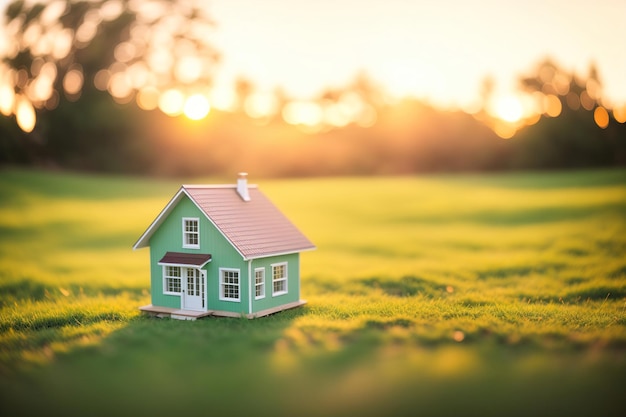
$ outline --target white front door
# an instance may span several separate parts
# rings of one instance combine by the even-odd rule
[[[199,269],[191,268],[182,268],[183,272],[184,284],[183,293],[184,301],[183,305],[185,310],[192,310],[201,311],[205,310],[205,289],[204,278]]]

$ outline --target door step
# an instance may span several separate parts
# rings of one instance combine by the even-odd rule
[[[181,320],[196,321],[198,317],[185,315],[178,314],[171,314],[171,319]]]
[[[200,311],[186,310],[148,305],[140,307],[140,310],[144,312],[160,318],[164,318],[169,317],[173,319],[182,320],[188,320],[193,321],[200,318],[212,315],[214,312],[210,310],[208,311]]]

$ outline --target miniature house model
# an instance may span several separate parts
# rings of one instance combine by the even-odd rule
[[[180,319],[192,319],[210,315],[255,318],[302,305],[306,302],[300,299],[300,252],[315,249],[314,245],[284,216],[256,186],[248,185],[246,173],[239,175],[236,185],[183,185],[135,244],[134,249],[150,246],[151,304],[140,308],[144,312]]]

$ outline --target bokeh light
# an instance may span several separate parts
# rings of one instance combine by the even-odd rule
[[[109,83],[111,76],[111,72],[107,69],[102,69],[97,72],[94,77],[94,85],[98,90],[102,91],[106,91],[108,88]]]
[[[317,103],[306,101],[294,101],[289,103],[283,108],[282,113],[284,120],[288,123],[294,125],[301,125],[311,127],[319,126],[323,119],[323,111]]]
[[[567,104],[570,109],[575,111],[579,110],[581,104],[579,96],[575,93],[573,92],[569,92],[566,96],[566,102]]]
[[[31,132],[34,128],[36,120],[36,116],[34,107],[28,99],[22,96],[17,98],[16,111],[16,119],[19,127],[25,132]]]
[[[12,115],[15,98],[14,89],[7,84],[0,84],[0,111],[4,116],[8,116]]]
[[[3,69],[0,81],[2,98],[2,114],[17,114],[17,105],[13,95],[20,95],[20,103],[26,99],[34,109],[54,109],[58,104],[61,96],[72,102],[80,98],[84,89],[94,87],[100,91],[107,91],[117,103],[129,103],[135,98],[140,107],[146,109],[156,108],[155,91],[173,90],[196,91],[200,88],[206,89],[212,77],[212,65],[218,60],[209,37],[213,34],[213,23],[206,14],[200,2],[172,2],[164,0],[138,1],[107,0],[95,2],[70,2],[62,0],[54,0],[46,2],[14,2],[15,15],[8,16],[4,28],[8,38],[15,41],[0,45],[5,59],[15,66],[10,75]],[[20,126],[29,126],[31,113],[23,103],[20,107]],[[161,105],[170,112],[179,113],[183,105],[174,106],[170,96],[170,104]],[[103,53],[105,44],[111,47],[111,54]],[[26,65],[21,64],[22,56],[26,58]]]
[[[210,101],[213,107],[220,110],[225,111],[231,111],[235,110],[236,105],[237,101],[237,96],[233,88],[229,88],[224,86],[217,86],[211,90],[210,95]]]
[[[558,117],[561,113],[562,109],[562,105],[559,98],[555,95],[549,94],[544,97],[544,113],[550,117]]]
[[[177,61],[175,68],[175,75],[176,79],[182,83],[187,84],[192,83],[198,80],[202,74],[203,68],[201,61],[197,57],[193,56],[186,56]]]
[[[520,100],[515,97],[511,96],[507,96],[501,98],[497,100],[494,107],[495,116],[505,121],[510,122],[515,122],[519,121],[522,117],[523,113],[523,109]]]
[[[493,127],[494,132],[502,139],[508,139],[512,138],[515,134],[517,130],[515,126],[510,124],[506,122],[496,122]]]
[[[149,86],[142,89],[138,92],[136,100],[139,107],[144,110],[153,110],[157,108],[159,104],[159,91],[154,87]]]
[[[108,90],[112,96],[116,101],[120,103],[124,103],[129,101],[132,95],[133,91],[132,87],[129,82],[127,76],[125,72],[117,72],[111,75],[108,85]]]
[[[176,116],[182,113],[185,102],[184,96],[180,90],[176,89],[169,89],[161,94],[159,98],[158,104],[158,108],[164,113],[170,116]]]
[[[210,110],[210,105],[208,100],[206,96],[202,94],[193,94],[186,99],[184,105],[183,112],[188,119],[195,120],[200,120],[206,117]]]
[[[587,91],[582,91],[580,95],[580,103],[583,108],[588,111],[594,110],[593,109],[595,105],[595,100],[589,95]]]
[[[75,68],[67,72],[63,80],[63,85],[64,89],[68,96],[75,96],[79,94],[82,88],[84,80],[82,70],[79,68]]]
[[[247,115],[255,119],[270,117],[276,114],[279,109],[279,104],[277,99],[273,94],[267,93],[255,93],[247,97],[244,104],[244,109]]]
[[[593,116],[595,122],[600,128],[604,129],[608,127],[609,123],[609,115],[607,111],[604,107],[600,106],[594,110]]]
[[[621,106],[616,106],[613,110],[613,115],[615,119],[618,123],[626,123],[626,104],[622,104]]]

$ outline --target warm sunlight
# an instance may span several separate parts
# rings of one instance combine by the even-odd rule
[[[138,93],[136,99],[137,103],[139,107],[145,110],[152,110],[157,108],[159,103],[159,91],[154,87],[147,86],[141,89]]]
[[[36,116],[35,111],[31,103],[27,98],[23,97],[19,97],[17,101],[16,112],[16,116],[17,122],[20,128],[25,132],[31,132],[34,128],[36,120]]]
[[[210,110],[210,105],[208,99],[204,95],[200,94],[195,94],[188,97],[185,101],[183,112],[186,117],[192,120],[199,120],[205,118],[208,114]]]
[[[260,118],[269,117],[275,114],[279,111],[279,103],[277,98],[273,94],[260,92],[261,93],[255,93],[249,96],[245,101],[244,108],[247,115],[253,118]]]
[[[544,113],[550,117],[558,117],[561,113],[562,109],[562,105],[559,98],[556,95],[551,94],[544,96],[543,105],[544,109]]]
[[[614,51],[620,50],[619,39],[624,38],[626,27],[622,22],[626,3],[619,0],[607,0],[591,7],[585,2],[558,0],[546,2],[501,2],[495,1],[469,2],[458,0],[430,2],[427,8],[420,2],[394,0],[387,6],[379,1],[364,7],[356,0],[335,1],[330,8],[325,2],[303,2],[296,8],[286,7],[282,0],[255,4],[242,0],[210,2],[210,9],[219,25],[216,46],[224,52],[220,75],[222,80],[233,80],[243,75],[262,89],[269,90],[278,85],[299,100],[307,100],[330,85],[341,85],[354,74],[364,71],[381,83],[394,98],[410,96],[425,98],[438,105],[460,107],[469,106],[476,98],[480,82],[488,75],[494,79],[494,92],[503,94],[517,84],[517,75],[532,62],[544,56],[553,56],[581,75],[588,70],[590,56],[602,71],[603,94],[620,103],[626,95],[626,83],[623,78],[626,61]],[[592,22],[601,22],[602,31],[584,31]],[[545,16],[560,16],[558,25]],[[566,80],[557,79],[558,92]],[[289,22],[289,31],[285,37],[284,22]],[[324,30],[319,30],[320,21],[324,21]],[[575,43],[584,33],[584,42]]]
[[[175,89],[169,89],[160,95],[158,105],[159,109],[164,113],[170,116],[176,116],[180,114],[183,110],[185,103],[185,99],[183,95],[179,90]]]
[[[302,125],[311,127],[319,125],[323,119],[323,113],[321,108],[316,103],[303,101],[299,102],[295,102],[288,103],[283,109],[282,114],[285,121],[290,124],[295,125]]]
[[[504,121],[513,123],[518,121],[522,118],[523,114],[523,109],[522,104],[518,98],[511,96],[507,96],[499,99],[495,102],[494,109],[495,116]]]
[[[237,104],[237,97],[235,92],[232,88],[224,86],[216,86],[211,90],[210,97],[210,101],[214,108],[224,111],[233,111]]]

